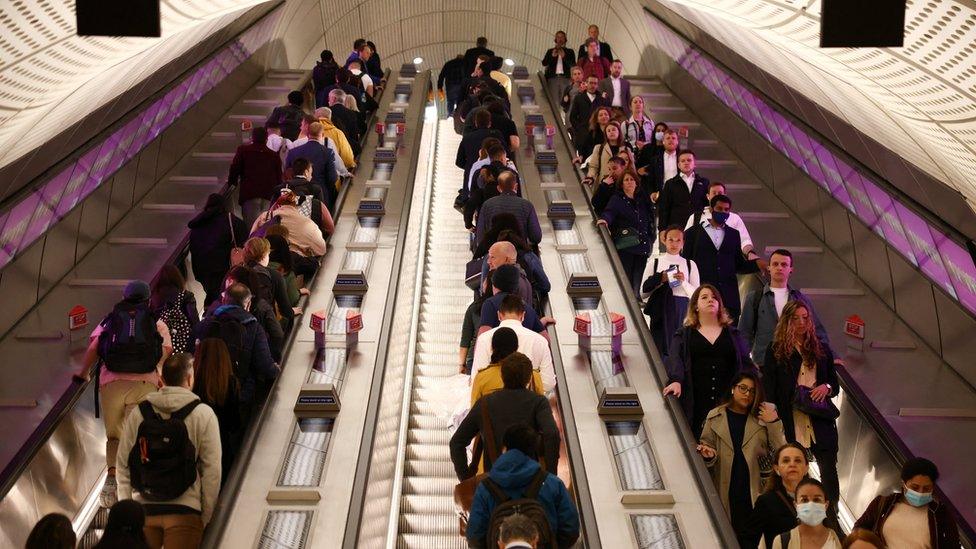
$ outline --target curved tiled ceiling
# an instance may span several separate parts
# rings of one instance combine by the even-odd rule
[[[636,72],[640,59],[641,47],[649,42],[641,4],[637,0],[288,0],[279,35],[287,62],[290,67],[312,67],[322,49],[329,49],[344,60],[356,38],[366,37],[375,42],[386,67],[398,68],[400,64],[420,56],[430,68],[438,68],[448,59],[472,46],[476,37],[483,35],[489,39],[489,47],[501,56],[510,58],[535,70],[540,69],[543,53],[551,47],[554,32],[561,29],[567,31],[570,45],[575,48],[586,36],[586,27],[592,23],[597,24],[627,69]]]
[[[76,35],[74,0],[6,0],[0,4],[0,166],[4,166],[46,142],[71,123],[92,112],[121,93],[138,84],[156,69],[177,58],[197,43],[228,24],[250,8],[269,0],[162,0],[161,5],[161,38],[106,37],[85,37]]]
[[[962,194],[972,209],[976,203],[976,27],[976,5],[962,0],[908,0],[904,48],[819,49],[821,0],[657,0],[661,3],[766,71]]]

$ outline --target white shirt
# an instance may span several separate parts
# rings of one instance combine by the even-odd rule
[[[269,133],[267,137],[266,146],[271,150],[275,152],[279,152],[283,145],[289,150],[292,148],[292,141],[277,134]]]
[[[728,220],[726,226],[736,229],[740,234],[741,245],[744,249],[747,245],[752,247],[753,241],[740,215],[730,211]],[[711,212],[709,207],[705,207],[700,218],[703,221],[711,219]],[[694,222],[694,213],[689,218],[685,226],[685,230],[691,228]]]
[[[783,309],[788,301],[789,297],[789,288],[786,287],[782,288],[771,288],[770,289],[774,297],[774,301],[777,317],[781,317]]]
[[[516,333],[519,343],[517,351],[527,356],[531,360],[534,369],[540,372],[545,393],[551,392],[556,384],[554,369],[550,347],[545,337],[538,333],[526,328],[517,320],[502,320],[498,326],[481,334],[476,340],[472,366],[472,377],[490,364],[491,348],[491,341],[494,333],[498,328],[505,327],[511,328]]]
[[[702,226],[712,242],[716,250],[720,249],[724,241],[725,235],[725,226],[715,226],[708,221],[702,221]]]
[[[679,271],[685,273],[685,279],[682,284],[672,289],[673,296],[690,298],[693,294],[700,284],[699,272],[697,266],[694,261],[685,258],[679,255],[666,253],[658,258],[648,261],[643,275],[641,280],[645,280],[654,275],[667,270],[672,265],[677,265]],[[641,297],[645,299],[649,297],[650,293],[642,293]]]
[[[468,191],[472,191],[477,182],[478,174],[481,168],[488,166],[491,162],[491,158],[487,157],[486,158],[477,160],[472,166],[469,173],[467,187]],[[519,173],[514,163],[510,160],[508,160],[507,167],[517,174]]]
[[[341,157],[333,140],[328,138],[326,145],[333,152],[337,173],[341,177],[347,177],[352,175],[346,167]],[[309,141],[308,137],[301,137],[293,141],[288,143],[288,149],[290,150],[305,144]]]
[[[688,188],[689,194],[691,193],[693,188],[695,177],[694,171],[693,173],[687,174],[681,173],[680,175],[682,180],[685,182]]]
[[[670,180],[678,174],[677,159],[677,151],[669,153],[666,150],[663,154],[664,166],[664,181]]]
[[[610,79],[613,91],[613,97],[611,105],[615,107],[623,107],[622,103],[621,94],[621,78],[615,78],[611,77]]]
[[[360,70],[350,71],[355,75],[359,77],[363,85],[364,90],[368,90],[369,87],[373,86],[373,81],[369,75]]]
[[[558,56],[557,54],[556,58],[555,75],[564,75],[563,56]]]
[[[596,97],[596,94],[587,92],[586,93],[588,97],[591,102],[595,101]]]

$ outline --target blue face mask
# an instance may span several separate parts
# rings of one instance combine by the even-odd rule
[[[657,141],[661,141],[663,140],[664,132],[660,131],[656,132],[655,132],[654,136]]]
[[[796,505],[797,515],[801,522],[809,526],[816,526],[822,523],[826,517],[826,505],[815,502],[805,502]]]
[[[730,212],[712,212],[712,217],[714,221],[720,225],[724,225],[728,220],[730,216]]]
[[[910,489],[905,486],[904,497],[909,504],[916,507],[922,507],[928,505],[933,499],[932,493],[922,493]]]

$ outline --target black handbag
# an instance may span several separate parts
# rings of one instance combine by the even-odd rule
[[[640,245],[641,242],[639,234],[635,228],[627,227],[613,232],[613,239],[615,248],[619,250],[629,248]]]
[[[793,403],[794,408],[812,417],[816,417],[829,420],[835,420],[839,417],[840,413],[838,409],[829,397],[820,402],[815,401],[811,396],[812,389],[806,386],[798,385],[794,394]]]

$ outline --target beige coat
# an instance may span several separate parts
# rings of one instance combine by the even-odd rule
[[[716,450],[716,458],[705,460],[726,510],[729,509],[728,495],[731,479],[731,471],[734,453],[726,410],[727,405],[720,405],[709,412],[703,430],[700,441]],[[767,453],[767,448],[776,449],[786,443],[782,421],[766,424],[760,421],[750,413],[747,419],[743,441],[742,450],[749,467],[752,502],[761,494],[759,457]]]

